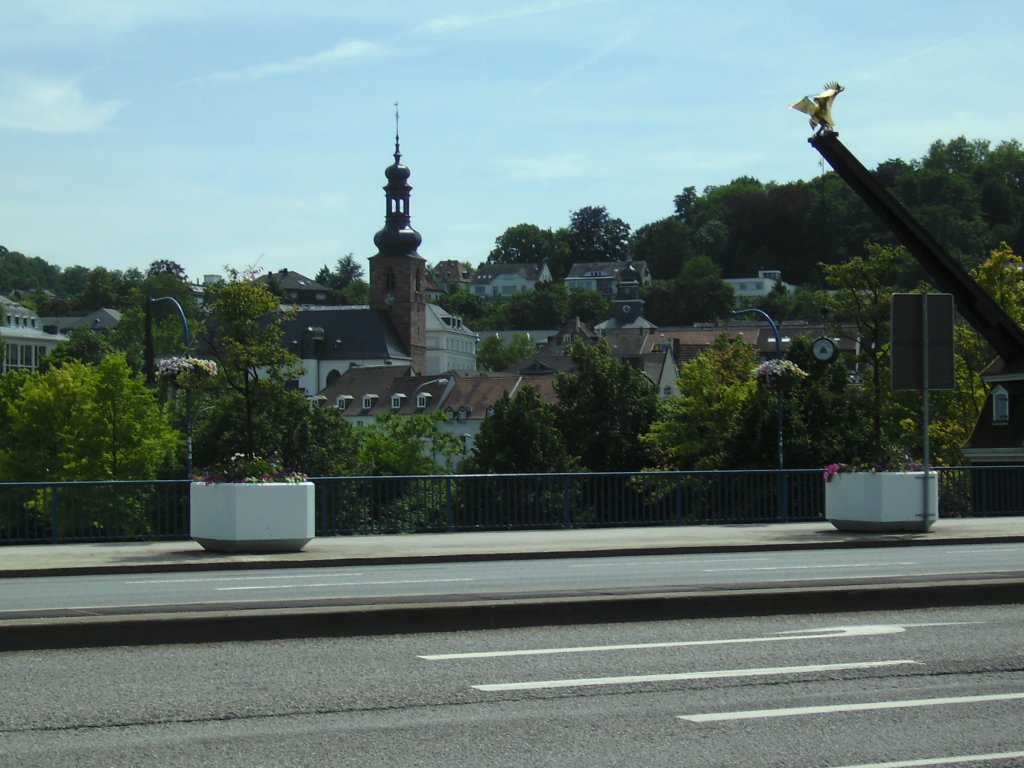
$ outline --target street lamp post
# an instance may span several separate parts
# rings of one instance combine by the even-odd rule
[[[191,339],[187,319],[182,307],[176,299],[170,296],[149,298],[147,306],[147,325],[146,329],[147,339],[147,366],[152,364],[152,318],[150,309],[155,302],[168,301],[174,305],[182,321],[185,347],[186,353],[191,349]],[[191,390],[186,388],[186,470],[188,479],[192,479],[192,397]],[[147,373],[152,374],[152,370]]]
[[[786,521],[788,517],[788,484],[784,471],[784,433],[783,392],[781,386],[776,390],[777,430],[777,467],[779,471],[778,498],[778,506],[780,521]],[[773,332],[777,359],[782,360],[782,350],[781,337],[776,323],[766,311],[758,308],[749,308],[732,311],[733,316],[748,314],[758,314],[768,322]]]

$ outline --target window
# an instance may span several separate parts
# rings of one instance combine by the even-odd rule
[[[419,409],[425,409],[429,403],[431,397],[430,393],[422,392],[417,395],[417,403],[416,407]]]
[[[342,395],[337,398],[336,406],[339,411],[345,411],[349,403],[353,398],[351,395]]]
[[[374,394],[367,394],[363,396],[362,402],[362,406],[364,410],[368,410],[373,407],[374,403],[378,396]]]
[[[394,410],[400,410],[407,395],[399,393],[392,396],[391,401],[391,408]]]
[[[1001,424],[1006,425],[1009,421],[1009,394],[1006,389],[1001,386],[996,386],[992,391],[992,416],[994,424]]]

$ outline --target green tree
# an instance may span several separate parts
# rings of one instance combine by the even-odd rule
[[[624,261],[628,259],[631,234],[630,225],[620,219],[611,216],[604,206],[587,206],[572,213],[568,230],[568,239],[574,263],[589,262]]]
[[[651,456],[651,466],[658,469],[718,469],[726,467],[742,407],[756,389],[750,374],[757,362],[756,350],[745,342],[721,336],[714,343],[682,367],[677,385],[679,394],[668,399],[659,415],[642,439]]]
[[[901,275],[906,271],[909,258],[905,248],[866,243],[864,256],[856,256],[839,265],[821,265],[826,283],[831,290],[827,304],[837,322],[849,322],[855,325],[861,352],[858,357],[858,369],[866,374],[871,395],[870,411],[873,428],[874,461],[885,462],[889,452],[883,429],[883,416],[890,393],[883,371],[888,351],[891,294]]]
[[[0,294],[9,294],[15,291],[50,290],[55,290],[60,272],[59,268],[49,264],[39,257],[28,257],[16,251],[10,251],[0,245]]]
[[[526,333],[514,333],[507,342],[503,342],[500,336],[489,334],[483,336],[477,350],[477,369],[483,371],[503,371],[520,362],[527,359],[536,352],[536,346]]]
[[[435,474],[452,471],[454,465],[462,453],[463,446],[459,437],[439,426],[445,415],[439,411],[429,414],[413,414],[408,416],[391,413],[384,413],[377,416],[372,425],[355,427],[355,435],[359,443],[356,465],[360,474],[389,476]]]
[[[96,366],[71,360],[44,373],[35,373],[13,381],[10,389],[5,385],[5,396],[16,390],[18,399],[6,403],[7,434],[0,452],[0,473],[6,480],[108,480],[151,479],[168,466],[180,436],[169,424],[167,417],[140,376],[131,372],[121,354],[110,354]]]
[[[612,314],[612,302],[598,291],[587,289],[577,289],[568,292],[568,311],[570,317],[577,318],[586,324],[593,325],[609,318]]]
[[[575,373],[558,375],[554,386],[559,400],[555,408],[556,424],[582,466],[591,471],[626,471],[640,469],[648,463],[641,436],[647,433],[658,415],[659,401],[654,386],[637,368],[613,358],[607,341],[603,340],[595,344],[578,341],[572,344],[569,351],[575,367]]]
[[[46,356],[39,367],[41,371],[46,371],[53,366],[58,366],[72,360],[90,364],[97,364],[105,357],[116,350],[109,340],[109,334],[105,331],[95,331],[89,328],[79,327],[71,330],[68,335],[68,341],[60,343],[50,354]]]
[[[695,322],[708,321],[728,316],[733,304],[733,292],[731,287],[723,282],[720,270],[709,257],[701,255],[687,259],[675,279],[666,281],[655,281],[642,292],[646,300],[645,316],[657,325],[664,326],[690,324]]]
[[[466,472],[491,473],[570,472],[574,464],[561,433],[554,424],[554,408],[540,398],[535,388],[528,385],[521,388],[512,397],[505,391],[494,407],[494,413],[484,421],[474,443],[473,451],[464,468]]]
[[[274,457],[286,467],[310,476],[337,476],[355,473],[359,446],[352,427],[336,409],[313,407],[303,393],[295,389],[286,389],[268,381],[260,381],[257,385],[260,389],[260,407],[254,415],[254,455]],[[195,408],[198,415],[194,439],[194,463],[198,466],[209,466],[223,459],[223,445],[244,445],[247,438],[242,396],[230,390],[210,393],[196,393]]]
[[[256,430],[258,412],[272,401],[275,392],[286,385],[287,380],[295,377],[299,370],[299,359],[284,348],[280,324],[288,315],[280,310],[279,303],[266,284],[253,280],[251,275],[242,275],[231,269],[227,280],[208,287],[208,304],[210,315],[201,326],[199,336],[203,351],[217,361],[221,371],[216,379],[239,398],[244,427],[244,441],[240,443],[222,443],[220,459],[238,452],[254,455],[259,441]]]
[[[633,260],[646,262],[653,278],[657,280],[669,280],[678,275],[683,264],[694,255],[690,230],[680,217],[673,216],[639,227],[630,242],[630,250]]]
[[[359,280],[350,283],[338,292],[337,297],[340,304],[347,305],[364,305],[369,303],[369,283]]]
[[[486,302],[482,297],[463,288],[457,290],[440,297],[437,304],[450,313],[463,318],[466,324],[478,331],[483,327],[479,323],[485,316],[487,312]]]
[[[149,266],[147,272],[148,276],[154,276],[162,274],[167,274],[172,276],[182,282],[187,282],[188,278],[186,271],[181,265],[172,260],[164,259],[153,261]]]
[[[488,255],[487,263],[548,264],[553,273],[558,277],[563,277],[571,260],[569,243],[565,231],[544,229],[531,224],[522,223],[509,228],[495,239],[495,246]]]
[[[871,423],[863,418],[872,401],[869,388],[850,381],[847,368],[839,360],[829,364],[818,363],[811,354],[811,341],[805,337],[795,337],[785,357],[809,375],[782,388],[784,423],[784,463],[787,468],[809,468],[822,467],[834,462],[854,464],[873,463],[876,459]],[[727,468],[775,468],[778,461],[777,391],[758,382],[737,411],[723,464]]]
[[[569,319],[569,293],[564,283],[538,283],[535,290],[518,292],[504,300],[507,328],[518,330],[526,330],[542,328],[558,328]]]
[[[334,269],[330,270],[325,264],[317,274],[314,280],[332,290],[334,300],[339,303],[348,305],[368,303],[369,287],[364,278],[364,270],[362,265],[357,259],[350,253],[339,259]]]

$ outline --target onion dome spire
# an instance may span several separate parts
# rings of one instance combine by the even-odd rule
[[[417,249],[422,241],[421,235],[411,227],[411,222],[409,206],[412,187],[408,182],[410,170],[401,163],[398,102],[395,106],[396,131],[395,142],[394,163],[384,171],[388,182],[383,188],[386,195],[386,215],[384,228],[374,235],[374,243],[381,254],[396,255],[417,255]]]

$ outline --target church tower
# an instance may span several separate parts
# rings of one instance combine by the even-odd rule
[[[613,301],[614,320],[621,326],[633,324],[639,319],[643,319],[643,308],[644,302],[640,297],[640,274],[630,260],[620,273],[616,297]]]
[[[396,331],[411,355],[413,372],[422,375],[426,370],[426,345],[425,260],[416,252],[422,239],[420,234],[412,228],[409,208],[411,188],[408,182],[410,171],[401,161],[398,128],[398,114],[396,106],[396,127],[394,163],[385,170],[386,217],[384,227],[373,237],[378,253],[369,260],[370,308],[387,313]]]

